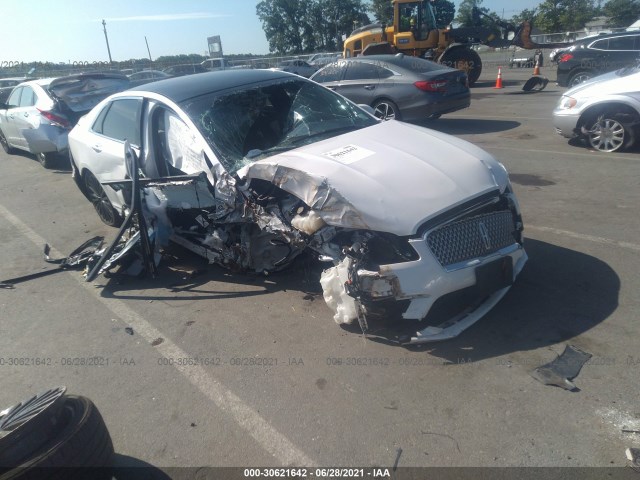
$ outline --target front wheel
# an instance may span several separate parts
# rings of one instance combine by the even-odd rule
[[[83,176],[85,191],[87,197],[93,205],[100,219],[107,225],[115,227],[118,227],[122,224],[123,218],[115,209],[108,198],[102,186],[95,176],[89,171],[85,171]]]
[[[467,72],[469,86],[474,85],[479,78],[482,70],[482,62],[478,53],[473,50],[465,48],[457,48],[452,51],[446,52],[440,60],[441,64]]]
[[[372,106],[374,110],[374,115],[379,119],[383,121],[392,120],[400,120],[401,118],[400,112],[398,107],[393,101],[386,99],[382,99],[375,102]]]
[[[634,143],[635,137],[633,128],[627,120],[624,114],[605,114],[598,117],[588,130],[586,136],[590,146],[596,150],[603,152],[615,152],[623,150],[630,147]]]

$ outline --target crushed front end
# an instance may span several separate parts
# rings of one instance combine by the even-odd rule
[[[449,339],[455,337],[482,317],[505,295],[528,259],[522,243],[523,225],[517,201],[508,187],[502,194],[497,190],[459,205],[436,216],[424,223],[416,236],[406,238],[368,232],[354,236],[356,241],[347,248],[338,264],[323,273],[321,281],[325,299],[334,312],[334,319],[339,323],[349,323],[358,320],[362,326],[368,314],[389,305],[401,306],[402,319],[398,320],[397,330],[403,333],[395,337],[398,342],[415,344]]]

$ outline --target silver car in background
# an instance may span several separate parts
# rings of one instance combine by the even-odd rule
[[[92,73],[56,78],[41,79],[24,82],[14,87],[5,104],[0,105],[0,143],[6,153],[12,153],[15,148],[34,154],[46,169],[52,167],[57,155],[68,153],[68,134],[80,117],[88,112],[105,97],[129,87],[129,81],[125,75],[106,73]]]
[[[420,120],[428,118],[438,118],[443,114],[470,107],[470,94],[467,75],[462,71],[426,60],[402,54],[395,55],[375,55],[340,60],[325,67],[312,76],[312,80],[344,96],[355,103],[373,107],[376,117],[382,120]]]
[[[636,143],[640,133],[640,66],[622,69],[602,75],[566,91],[559,101],[553,113],[553,121],[557,133],[567,138],[577,137],[586,140],[593,149],[604,152],[615,152],[629,148]]]

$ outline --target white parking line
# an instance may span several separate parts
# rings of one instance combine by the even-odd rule
[[[549,227],[538,226],[525,224],[525,231],[528,229],[552,233],[558,235],[579,239],[610,246],[615,246],[631,250],[640,252],[640,245],[628,242],[619,241],[607,238],[578,233]]]
[[[260,446],[278,460],[280,464],[290,466],[313,466],[318,465],[291,442],[286,436],[279,432],[254,410],[200,366],[187,366],[177,365],[174,361],[173,366],[220,409],[230,415],[240,427],[247,431]],[[118,299],[101,297],[94,285],[87,282],[76,272],[69,272],[74,279],[93,297],[100,302],[126,325],[131,327],[149,343],[160,337],[166,340],[154,348],[166,358],[185,358],[190,356],[170,340],[141,316]],[[44,246],[46,240],[0,204],[0,215],[13,225],[19,233],[38,246]],[[51,253],[61,259],[64,255],[52,248]]]
[[[452,118],[473,119],[482,119],[509,120],[533,120],[549,122],[551,119],[551,117],[540,117],[518,116],[495,116],[463,114],[450,114],[443,118],[443,120]]]

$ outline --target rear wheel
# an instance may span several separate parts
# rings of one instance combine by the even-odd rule
[[[468,77],[469,86],[472,86],[479,79],[482,69],[482,62],[478,53],[473,50],[466,48],[456,48],[456,49],[446,52],[440,60],[440,64],[465,71]]]
[[[398,107],[393,101],[386,99],[380,99],[373,103],[372,107],[374,110],[374,115],[378,118],[384,121],[395,119],[396,120],[400,120],[401,118],[400,112]]]
[[[102,186],[95,176],[89,171],[85,171],[83,176],[85,193],[93,205],[98,215],[103,222],[109,226],[118,227],[122,224],[123,218],[115,209],[108,198]]]
[[[1,143],[3,149],[6,153],[10,154],[14,152],[14,149],[9,145],[7,140],[1,129],[0,130],[0,145]]]
[[[588,72],[584,71],[580,71],[571,75],[571,76],[568,82],[568,87],[571,88],[584,82],[592,78],[592,75]]]
[[[48,169],[53,167],[57,156],[55,153],[51,152],[43,152],[36,154],[37,158],[40,163],[44,168]]]

